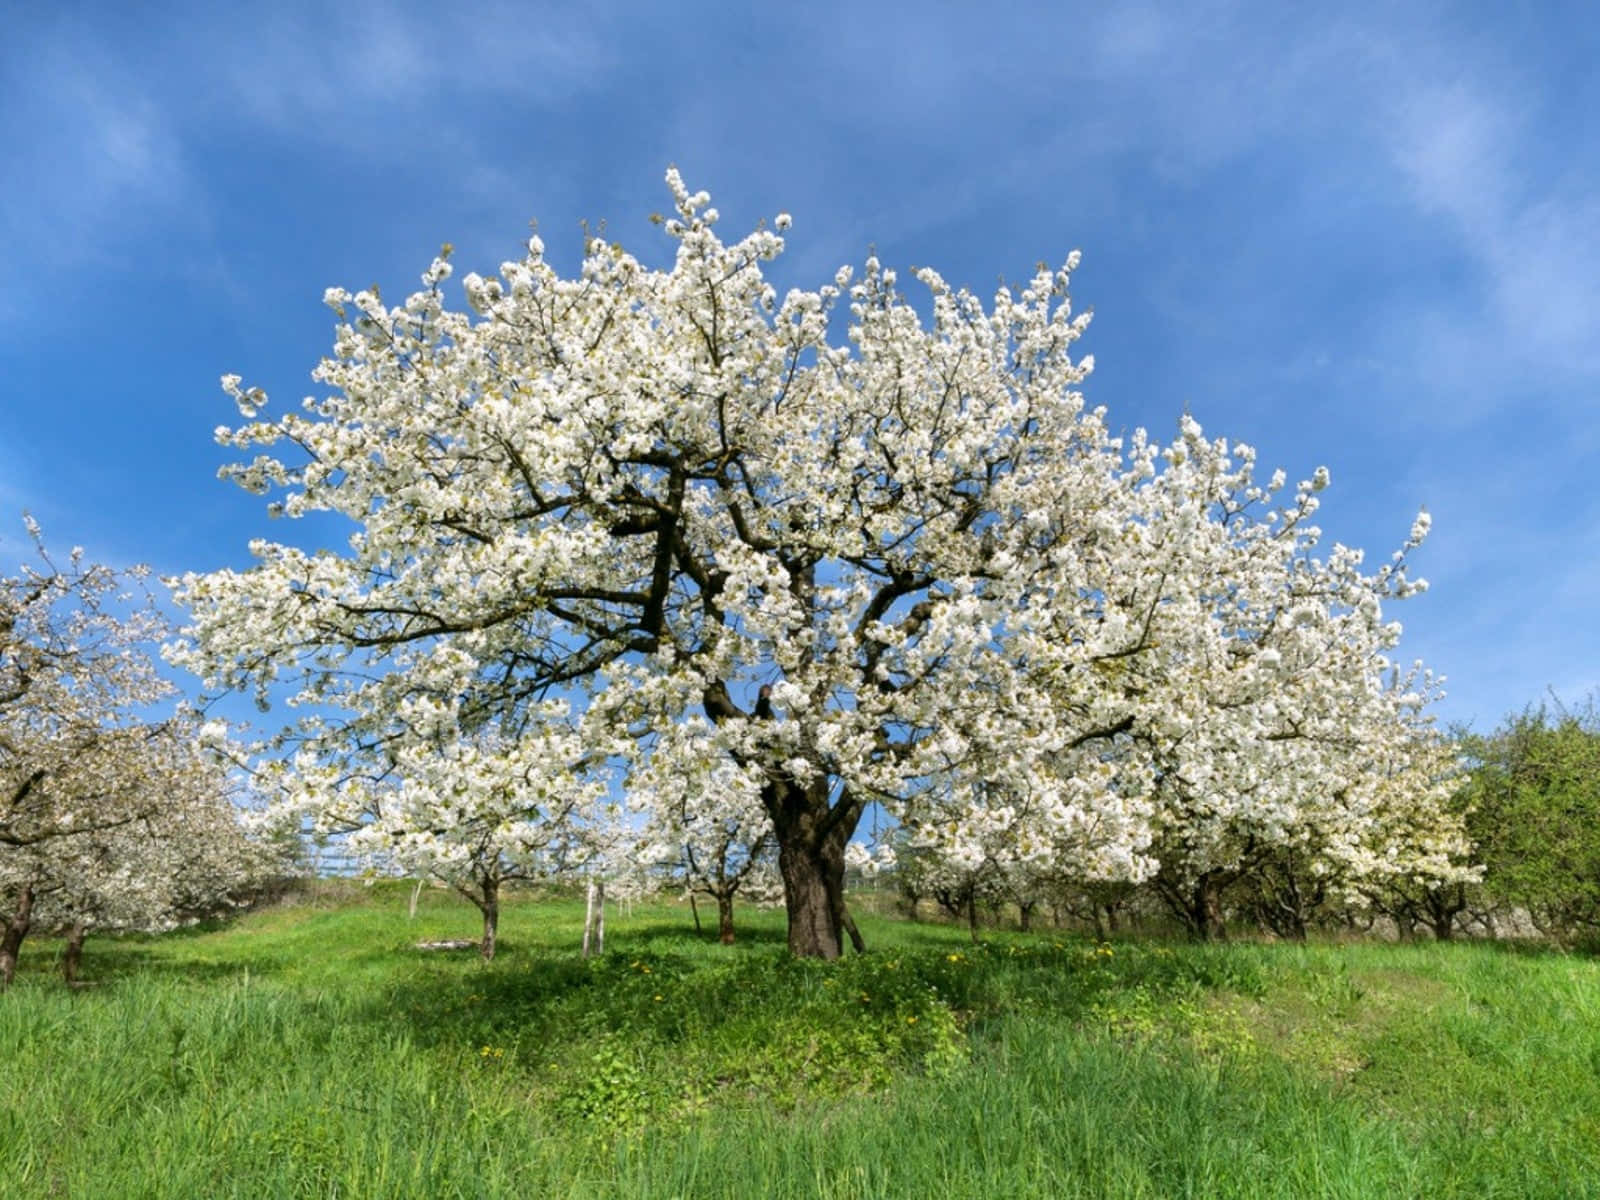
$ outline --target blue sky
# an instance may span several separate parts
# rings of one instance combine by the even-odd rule
[[[1600,10],[1589,5],[971,4],[646,5],[84,5],[19,6],[0,52],[0,242],[11,264],[0,297],[0,558],[22,557],[21,509],[35,513],[53,545],[168,572],[245,564],[247,539],[293,532],[267,520],[262,502],[214,479],[224,457],[210,431],[235,416],[216,379],[235,371],[288,407],[313,389],[307,374],[332,341],[325,286],[407,291],[445,240],[463,274],[516,256],[533,218],[562,266],[576,263],[584,217],[648,257],[668,162],[713,194],[730,232],[785,209],[795,216],[780,282],[814,286],[873,247],[890,266],[928,265],[980,291],[1082,248],[1074,300],[1097,311],[1086,345],[1098,363],[1087,393],[1120,423],[1169,435],[1186,404],[1210,431],[1252,443],[1295,479],[1326,463],[1334,478],[1322,514],[1327,534],[1385,557],[1426,504],[1436,530],[1417,561],[1434,589],[1399,608],[1408,648],[1451,679],[1441,716],[1485,726],[1551,688],[1572,699],[1600,683],[1600,503],[1588,471],[1600,451],[1600,145],[1584,125],[1600,107]]]

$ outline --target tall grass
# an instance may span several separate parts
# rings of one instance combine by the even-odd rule
[[[604,959],[578,959],[581,905],[553,902],[510,905],[496,962],[415,950],[416,940],[470,934],[472,910],[433,894],[410,921],[403,892],[379,889],[339,903],[260,912],[227,929],[89,944],[84,970],[99,986],[69,992],[50,975],[52,946],[30,945],[17,986],[0,1000],[0,1195],[14,1196],[571,1196],[575,1197],[1178,1196],[1600,1196],[1600,965],[1588,959],[1475,945],[1188,946],[997,934],[975,948],[956,929],[863,919],[874,953],[828,966],[787,959],[778,914],[742,914],[740,946],[694,937],[685,911],[665,905],[610,919]]]

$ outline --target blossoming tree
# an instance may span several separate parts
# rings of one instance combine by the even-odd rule
[[[25,522],[35,548],[35,560],[0,578],[0,846],[20,847],[132,820],[145,793],[127,786],[117,767],[128,731],[145,729],[148,708],[171,697],[175,689],[159,675],[148,652],[166,626],[138,589],[145,574],[138,568],[124,575],[87,561],[78,547],[61,563],[47,554],[38,526],[30,518]]]
[[[315,836],[345,835],[344,846],[358,861],[444,882],[477,907],[482,915],[481,953],[486,960],[495,954],[502,892],[508,883],[547,876],[579,846],[601,796],[597,783],[577,784],[587,754],[564,719],[566,705],[553,700],[530,709],[528,729],[510,737],[497,726],[464,731],[455,704],[410,697],[402,704],[409,737],[378,765],[347,773],[304,752],[291,771],[272,763],[260,777],[262,784],[287,800],[282,807],[302,818]]]
[[[179,722],[125,740],[119,754],[125,777],[140,779],[154,801],[133,820],[0,852],[0,890],[28,891],[33,899],[32,926],[67,934],[62,966],[68,983],[76,982],[85,937],[92,931],[159,931],[227,912],[253,900],[263,888],[292,873],[292,840],[279,837],[270,826],[253,827],[235,801],[226,773],[190,724]],[[18,946],[8,946],[12,964]]]
[[[216,688],[290,689],[309,712],[279,743],[298,747],[285,786],[309,806],[338,807],[354,778],[401,779],[438,746],[441,711],[453,738],[493,727],[507,746],[529,746],[515,770],[557,793],[659,788],[659,781],[728,769],[757,797],[776,839],[793,953],[831,958],[840,952],[846,847],[869,802],[958,844],[987,842],[1028,808],[1018,834],[1104,878],[1148,874],[1161,768],[1139,735],[1170,727],[1185,702],[1182,655],[1210,634],[1164,639],[1207,605],[1190,584],[1205,570],[1250,570],[1201,534],[1221,517],[1196,505],[1150,558],[1159,451],[1141,435],[1125,446],[1077,391],[1092,363],[1071,354],[1088,321],[1065,298],[1075,257],[983,302],[921,269],[928,319],[901,296],[895,274],[873,258],[822,287],[779,295],[762,270],[783,249],[787,217],[729,244],[717,236],[718,212],[671,171],[673,267],[652,270],[621,248],[593,238],[577,276],[562,278],[537,239],[495,278],[465,278],[466,313],[444,306],[447,255],[432,263],[421,291],[388,308],[374,291],[327,293],[339,319],[333,352],[315,373],[328,392],[273,420],[261,416],[265,395],[225,378],[246,423],[217,431],[222,443],[256,454],[229,472],[285,515],[339,512],[359,526],[345,551],[254,542],[255,567],[177,580],[193,621],[175,656]],[[546,753],[572,735],[587,754]],[[1186,528],[1205,552],[1186,559]]]
[[[62,562],[47,554],[38,527],[30,518],[26,523],[36,553],[13,574],[0,577],[0,910],[6,921],[0,933],[0,983],[9,982],[43,882],[30,866],[67,852],[55,845],[130,825],[154,812],[164,801],[164,770],[145,747],[171,736],[167,724],[148,720],[149,708],[170,698],[174,688],[158,674],[148,648],[165,627],[146,595],[140,594],[141,571],[121,573],[88,561],[77,548]]]
[[[1139,727],[1140,750],[1153,770],[1155,888],[1197,937],[1222,935],[1221,894],[1228,884],[1272,865],[1287,887],[1270,889],[1282,931],[1303,935],[1306,898],[1280,868],[1302,862],[1315,891],[1353,896],[1359,881],[1406,874],[1447,879],[1464,844],[1459,821],[1446,811],[1454,770],[1424,711],[1439,685],[1419,664],[1404,672],[1391,659],[1402,630],[1387,608],[1427,586],[1408,575],[1408,557],[1427,535],[1429,517],[1419,515],[1403,547],[1373,571],[1364,571],[1362,551],[1336,544],[1319,558],[1321,532],[1312,522],[1329,475],[1321,468],[1286,498],[1282,471],[1259,484],[1252,449],[1205,438],[1197,422],[1185,418],[1179,439],[1164,450],[1165,467],[1146,487],[1146,514],[1136,530],[1145,569],[1163,573],[1167,595],[1150,620],[1151,637],[1165,652],[1130,666],[1120,681],[1138,694],[1164,694],[1168,700]]]

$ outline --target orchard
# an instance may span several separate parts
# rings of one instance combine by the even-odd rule
[[[1424,510],[1384,558],[1325,538],[1317,519],[1331,474],[1319,466],[1296,483],[1186,413],[1160,438],[1090,402],[1089,320],[1068,295],[1078,255],[982,298],[924,267],[903,281],[875,255],[812,289],[780,289],[789,216],[727,241],[711,199],[670,171],[664,255],[589,237],[574,275],[558,272],[538,237],[493,276],[455,279],[447,248],[402,302],[329,288],[336,332],[312,396],[284,412],[234,374],[222,379],[241,422],[216,429],[231,481],[262,497],[285,537],[250,541],[248,566],[175,574],[153,595],[146,572],[53,555],[30,517],[31,557],[0,585],[0,1056],[45,1090],[0,1092],[0,1133],[22,1149],[7,1179],[28,1193],[186,1194],[237,1171],[241,1196],[315,1185],[330,1194],[524,1194],[594,1185],[604,1194],[904,1195],[966,1179],[971,1194],[1118,1194],[1137,1169],[1153,1194],[1338,1194],[1329,1171],[1357,1170],[1348,1193],[1555,1194],[1593,1158],[1593,1086],[1571,1032],[1598,993],[1580,950],[1595,931],[1596,707],[1528,709],[1488,735],[1436,726],[1442,681],[1402,648],[1397,609],[1427,586],[1412,570],[1431,523]],[[30,1131],[89,1123],[121,1131],[127,1154],[75,1158]],[[1532,967],[1494,946],[1409,946],[1420,931],[1516,939]],[[1139,1151],[1108,1153],[1103,1122],[1137,1127]],[[1438,1098],[1461,1093],[1473,1101],[1454,1142]],[[308,859],[338,852],[358,879],[318,878]],[[71,990],[32,986],[49,952]],[[1552,1148],[1524,1170],[1520,1147]]]

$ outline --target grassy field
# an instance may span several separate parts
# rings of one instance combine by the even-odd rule
[[[862,918],[873,953],[829,966],[786,959],[780,914],[740,911],[742,943],[730,949],[694,935],[686,909],[663,905],[610,916],[606,957],[580,960],[581,903],[514,903],[505,914],[498,960],[413,949],[419,939],[473,935],[473,910],[434,892],[408,920],[406,891],[386,888],[254,914],[223,930],[88,943],[84,973],[98,985],[69,993],[53,975],[53,944],[29,943],[17,987],[0,999],[0,1195],[11,1197],[882,1197],[1600,1197],[1600,961],[1484,945],[1185,945],[998,933],[976,948],[951,928]]]

